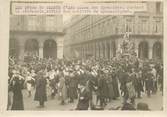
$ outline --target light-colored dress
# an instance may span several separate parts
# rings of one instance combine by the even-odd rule
[[[27,80],[26,78],[27,82],[26,85],[27,83],[27,90],[30,91],[32,90],[32,86],[31,82],[32,78],[31,76],[27,76]]]

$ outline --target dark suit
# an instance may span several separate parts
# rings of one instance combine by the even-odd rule
[[[76,100],[77,98],[77,86],[76,81],[77,79],[73,76],[74,77],[67,78],[66,81],[67,84],[66,84],[68,87],[68,92],[67,90],[68,94],[68,98],[69,97],[71,102],[73,102],[75,98]]]
[[[90,95],[88,90],[85,89],[81,92],[80,93],[79,98],[76,110],[88,110],[89,106]]]
[[[36,83],[36,90],[34,99],[35,101],[39,101],[41,106],[44,106],[44,102],[47,101],[46,88],[46,86],[47,82],[45,78],[41,78],[44,76],[38,76]]]
[[[103,75],[99,80],[98,86],[99,90],[98,89],[99,93],[100,101],[100,106],[102,107],[106,105],[106,99],[108,96],[108,86],[105,78],[104,77]]]
[[[23,80],[19,80],[17,77],[14,81],[15,81],[15,83],[12,87],[13,95],[13,102],[11,110],[24,110],[23,99],[22,91],[23,87]]]
[[[114,94],[114,98],[116,98],[120,96],[118,87],[118,83],[116,73],[112,73],[112,82]]]
[[[151,91],[153,87],[153,82],[152,75],[153,74],[149,73],[148,72],[147,77],[145,80],[145,86],[148,98],[149,97],[151,96]]]

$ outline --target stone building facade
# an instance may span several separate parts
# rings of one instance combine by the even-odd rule
[[[147,11],[141,12],[136,12],[132,15],[115,16],[109,15],[91,15],[81,16],[77,15],[72,17],[71,22],[67,27],[66,30],[67,35],[66,33],[64,44],[64,56],[68,58],[76,57],[85,58],[90,57],[88,56],[93,56],[97,58],[104,58],[109,59],[115,56],[116,56],[117,51],[124,35],[127,32],[129,32],[130,36],[129,38],[134,41],[135,45],[135,50],[137,54],[138,57],[144,59],[144,58],[151,59],[162,59],[163,57],[163,3],[161,2],[144,2],[147,6]]]
[[[63,42],[64,38],[63,27],[63,16],[61,15],[50,16],[38,15],[37,16],[35,15],[30,16],[26,15],[11,15],[10,18],[10,32],[9,51],[9,56],[15,56],[16,58],[23,59],[27,56],[37,56],[41,58],[50,58],[48,57],[57,58],[63,58]]]

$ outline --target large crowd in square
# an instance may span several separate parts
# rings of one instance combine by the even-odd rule
[[[24,100],[22,90],[26,90],[28,97],[34,96],[34,100],[39,102],[38,108],[42,108],[46,107],[45,102],[49,100],[48,95],[54,100],[60,102],[60,105],[64,105],[70,103],[74,103],[75,99],[77,102],[75,110],[103,110],[107,104],[112,102],[114,100],[122,99],[122,104],[120,108],[122,110],[149,110],[148,104],[141,103],[136,106],[135,99],[138,98],[142,98],[141,93],[144,93],[150,98],[159,91],[163,93],[163,64],[161,60],[147,60],[149,59],[142,60],[138,58],[130,58],[123,56],[118,56],[120,57],[115,57],[109,60],[107,59],[95,59],[94,57],[90,57],[86,59],[73,59],[69,60],[65,59],[40,59],[36,57],[21,62],[11,57],[9,59],[9,68],[8,91],[13,93],[13,97],[8,96],[8,109],[15,110],[24,110]],[[35,95],[32,95],[32,90],[35,90]],[[48,93],[47,87],[51,90]]]

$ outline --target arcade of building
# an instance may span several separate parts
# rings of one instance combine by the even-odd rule
[[[64,36],[62,24],[62,16],[27,16],[22,15],[18,16],[11,16],[10,21],[10,33],[9,50],[9,54],[10,56],[14,56],[19,59],[23,60],[26,56],[37,56],[40,58],[50,58],[48,57],[55,58],[63,58],[63,44]]]
[[[105,39],[99,40],[94,40],[79,44],[73,46],[71,49],[73,52],[74,56],[79,56],[83,58],[86,58],[90,56],[94,56],[96,58],[104,58],[108,59],[116,56],[117,51],[119,47],[119,43],[122,41],[123,35],[119,35],[114,37],[109,37]],[[162,36],[156,36],[158,35],[152,36],[148,36],[144,37],[142,36],[136,37],[132,35],[130,38],[134,41],[135,45],[135,51],[138,57],[142,59],[162,59],[163,51]]]
[[[119,16],[103,15],[95,15],[77,16],[73,16],[70,22],[64,28],[62,21],[63,21],[62,16],[56,16],[48,17],[49,20],[47,22],[47,17],[36,16],[20,18],[21,16],[18,16],[17,19],[14,19],[16,16],[11,17],[11,24],[13,25],[10,31],[10,44],[9,55],[14,56],[21,59],[28,55],[36,55],[42,58],[50,58],[48,57],[57,58],[74,58],[86,58],[90,56],[93,56],[97,58],[104,58],[109,59],[115,56],[123,37],[126,32],[129,32],[130,34],[129,38],[135,43],[135,50],[139,58],[158,59],[163,59],[163,20],[162,3],[158,2],[148,3],[148,12],[139,12],[132,15]],[[46,29],[45,25],[51,26],[47,29],[54,29],[51,31],[44,31],[41,29]],[[28,28],[28,26],[33,26],[30,30],[24,30],[24,28]],[[20,26],[20,30],[13,30],[13,28],[19,28]],[[56,30],[63,29],[65,30],[58,31]],[[15,21],[12,24],[12,19]],[[35,27],[36,30],[31,30]],[[39,25],[36,27],[37,23]],[[19,17],[21,20],[18,20]],[[25,19],[25,22],[22,21]],[[40,24],[37,22],[41,22]]]
[[[12,35],[12,39],[10,39],[10,45],[14,47],[12,48],[11,46],[9,54],[10,52],[11,54],[9,55],[15,54],[12,56],[15,56],[19,58],[20,59],[24,59],[24,57],[29,55],[30,56],[39,56],[39,58],[50,58],[48,57],[55,58],[61,58],[63,57],[62,50],[63,52],[62,40],[63,42],[62,34],[48,33],[43,32],[39,33],[31,32],[12,32],[11,35]]]
[[[113,57],[116,56],[117,51],[122,40],[123,40],[124,34],[128,32],[130,36],[128,37],[134,42],[135,46],[135,50],[137,54],[138,57],[144,59],[144,58],[149,59],[162,59],[163,57],[163,18],[162,3],[158,2],[154,2],[147,4],[147,11],[145,12],[137,12],[132,15],[117,16],[105,15],[98,15],[76,16],[72,17],[72,20],[69,26],[67,27],[66,32],[64,44],[64,55],[66,55],[66,57],[77,57],[86,58],[90,56],[94,56],[96,58],[106,58],[108,59]],[[68,53],[72,53],[73,54],[68,54]]]

